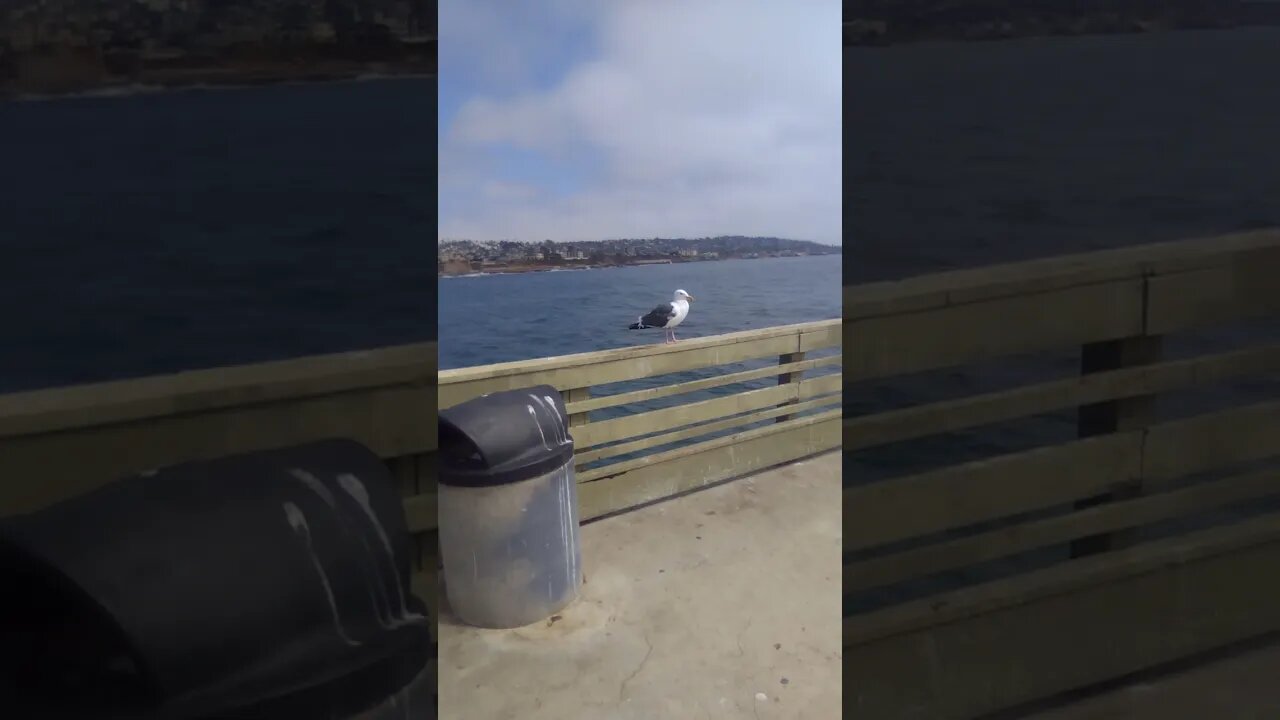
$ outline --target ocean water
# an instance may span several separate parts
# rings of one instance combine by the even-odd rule
[[[1031,39],[991,43],[944,43],[846,50],[845,282],[856,283],[895,279],[942,270],[1280,225],[1280,87],[1270,70],[1280,66],[1280,28],[1124,36]],[[850,453],[845,458],[845,484],[854,485],[1075,438],[1077,414],[1072,410]],[[1079,369],[1079,349],[1063,350],[845,387],[846,417],[1070,376]],[[1061,560],[1064,548],[1053,548],[846,599],[845,612],[855,612]],[[1258,377],[1226,386],[1162,396],[1156,409],[1167,419],[1280,396],[1280,381]],[[1176,358],[1280,339],[1280,324],[1273,319],[1166,338],[1165,357]],[[1194,522],[1218,521],[1231,516],[1218,514]]]
[[[628,331],[626,327],[658,304],[670,301],[675,289],[684,289],[694,297],[689,316],[675,332],[680,339],[840,317],[841,270],[838,256],[719,261],[579,270],[440,278],[439,289],[440,368],[444,369],[663,342],[663,330]]]
[[[435,81],[430,79],[384,79],[344,83],[217,89],[0,103],[0,392],[20,390],[430,340],[435,337]]]
[[[931,271],[1280,225],[1280,85],[1270,70],[1280,65],[1280,27],[1121,36],[1029,39],[987,43],[948,43],[845,49],[846,104],[845,199],[847,283],[893,279]]]

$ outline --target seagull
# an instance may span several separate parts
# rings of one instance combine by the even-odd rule
[[[678,289],[674,292],[672,301],[658,306],[639,318],[637,322],[630,325],[628,329],[663,328],[666,332],[666,338],[664,344],[676,343],[674,329],[687,317],[690,308],[689,303],[695,299],[683,289]]]

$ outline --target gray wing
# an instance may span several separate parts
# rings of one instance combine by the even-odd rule
[[[668,321],[675,316],[676,312],[674,304],[669,302],[658,306],[640,318],[640,324],[645,327],[659,328],[665,327]]]

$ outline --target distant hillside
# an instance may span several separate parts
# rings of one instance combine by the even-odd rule
[[[435,73],[435,3],[421,0],[0,0],[0,93],[57,93],[131,84],[174,86],[197,84],[234,84],[300,80],[336,79],[370,73]]]
[[[620,239],[563,243],[548,240],[538,243],[507,241],[476,242],[465,240],[442,241],[437,248],[440,274],[462,274],[475,271],[522,272],[559,267],[592,267],[655,263],[696,262],[741,258],[785,257],[840,254],[842,248],[814,242],[767,237],[722,236],[691,239],[677,238]]]
[[[989,40],[1033,36],[1136,33],[1181,29],[1227,28],[1260,25],[1280,25],[1280,3],[1254,0],[1044,0],[1013,2],[1009,0],[859,0],[846,6],[844,21],[844,44],[849,45],[883,45],[932,40]]]
[[[689,249],[726,253],[800,251],[817,254],[841,253],[840,247],[810,241],[786,239],[774,237],[728,236],[718,236],[705,238],[645,239],[624,239],[601,241],[606,246],[618,244],[634,247],[650,247],[670,251]]]
[[[440,242],[438,251],[441,256],[460,255],[483,257],[526,257],[554,255],[592,256],[659,257],[695,252],[702,254],[712,253],[722,257],[732,257],[755,253],[841,254],[841,247],[809,241],[773,237],[719,236],[699,238],[640,238],[558,243],[548,240],[538,243],[506,241],[475,242],[467,240],[448,240]]]

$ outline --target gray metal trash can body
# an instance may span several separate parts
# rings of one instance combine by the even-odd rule
[[[569,604],[578,594],[582,578],[572,440],[568,432],[567,415],[558,391],[548,385],[521,390],[490,394],[440,412],[439,532],[446,593],[452,612],[465,623],[484,628],[513,628],[544,620]]]

